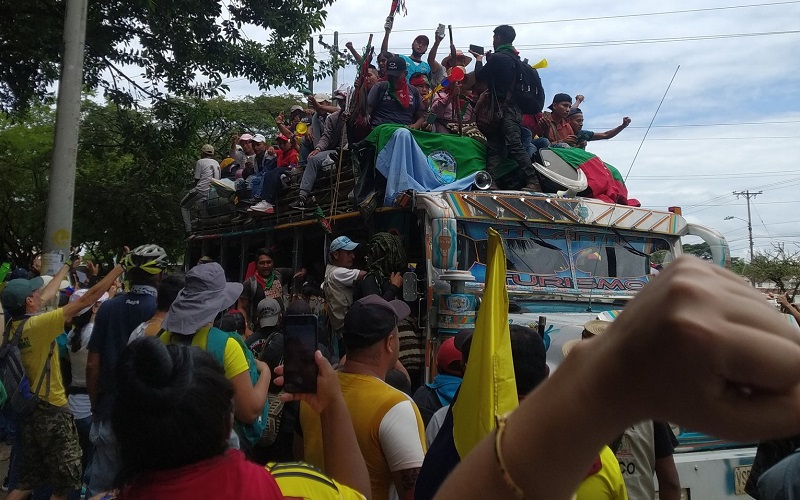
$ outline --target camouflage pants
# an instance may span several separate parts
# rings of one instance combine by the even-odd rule
[[[20,425],[23,446],[22,453],[21,477],[18,489],[29,490],[46,485],[51,486],[55,495],[62,495],[81,486],[81,452],[77,431],[71,414],[41,404],[31,414],[21,418]]]

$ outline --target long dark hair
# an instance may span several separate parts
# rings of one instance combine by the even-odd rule
[[[233,387],[225,376],[223,368],[206,352],[198,348],[175,345],[166,345],[157,338],[147,337],[132,342],[122,353],[116,368],[117,394],[112,411],[111,423],[118,440],[121,466],[116,486],[123,487],[145,473],[182,467],[224,454],[231,430]]]
[[[74,353],[80,351],[82,344],[82,334],[84,329],[91,321],[94,307],[92,306],[89,310],[82,314],[73,318],[72,323],[72,336],[70,339],[70,351]]]

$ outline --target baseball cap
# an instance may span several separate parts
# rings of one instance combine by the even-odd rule
[[[281,311],[281,307],[277,300],[270,298],[265,298],[258,303],[257,310],[257,315],[260,327],[267,327],[276,326],[278,323]]]
[[[453,375],[461,376],[461,360],[462,356],[460,351],[455,346],[455,337],[448,337],[439,347],[437,357],[437,367],[440,372]]]
[[[563,93],[557,93],[554,97],[552,103],[547,107],[552,110],[554,105],[561,102],[568,102],[572,103],[572,98],[569,94]]]
[[[260,134],[255,134],[252,139],[253,142],[256,142],[261,143],[266,142],[264,135]]]
[[[212,145],[208,144],[204,144],[201,148],[201,152],[205,154],[213,155],[214,153],[214,148]]]
[[[423,34],[419,35],[414,39],[415,43],[416,41],[420,41],[426,44],[427,45],[431,44],[430,43],[429,37]]]
[[[290,113],[292,113],[296,111],[304,111],[302,106],[298,105],[292,105],[290,109]]]
[[[340,236],[332,241],[331,246],[330,244],[329,254],[339,250],[344,250],[351,251],[355,249],[359,244],[354,242],[351,239],[345,236]]]
[[[281,134],[279,134],[276,138],[277,141],[287,142],[290,140],[285,135]]]
[[[406,69],[406,62],[402,57],[396,56],[387,60],[386,65],[386,71],[387,75],[394,76],[400,76]]]
[[[583,114],[581,109],[579,108],[573,108],[569,111],[568,116],[568,118],[578,114]]]
[[[410,314],[410,308],[405,302],[398,300],[388,302],[377,295],[370,295],[352,303],[345,316],[344,323],[343,338],[348,349],[366,347],[374,344],[389,336],[399,322]]]
[[[253,136],[250,134],[248,133],[244,133],[246,134],[242,134],[239,139],[241,141],[249,141],[253,140]]]
[[[74,292],[69,298],[69,302],[75,302],[87,293],[88,289],[79,289]],[[104,302],[110,298],[106,291],[95,303],[100,303]],[[94,304],[93,304],[86,307],[80,311],[77,315],[78,316],[82,315],[90,310]]]
[[[328,101],[329,102],[331,101],[331,97],[328,93],[321,92],[319,93],[314,94],[314,99],[318,102]]]
[[[26,299],[37,290],[44,285],[44,280],[40,277],[36,277],[32,279],[13,279],[7,282],[0,295],[0,300],[5,308],[13,312],[24,309]]]

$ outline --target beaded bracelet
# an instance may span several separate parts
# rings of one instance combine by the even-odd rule
[[[495,445],[496,458],[504,481],[511,491],[512,490],[516,498],[520,500],[525,498],[524,492],[514,481],[509,474],[501,451],[501,440],[506,426],[507,416],[502,416],[496,418]]]

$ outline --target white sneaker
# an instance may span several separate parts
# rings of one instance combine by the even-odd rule
[[[253,212],[261,212],[265,213],[270,214],[274,213],[274,206],[266,201],[260,201],[255,205],[249,208],[248,211]]]

